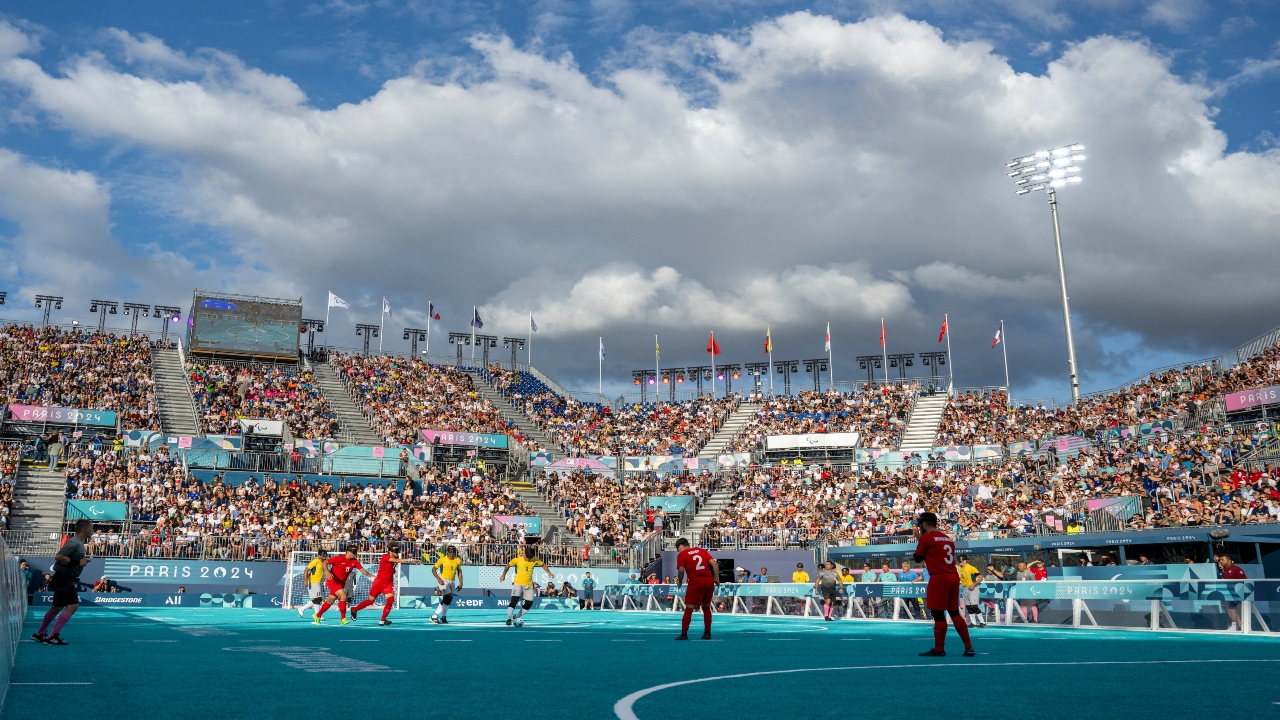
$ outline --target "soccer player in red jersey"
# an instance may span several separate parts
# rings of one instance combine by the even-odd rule
[[[689,585],[684,598],[685,607],[682,620],[681,633],[675,640],[689,640],[687,633],[694,610],[700,606],[703,612],[704,628],[703,640],[711,640],[712,610],[712,602],[715,588],[719,585],[719,570],[717,561],[703,548],[691,548],[688,540],[680,537],[677,541],[677,581],[676,586],[677,592],[687,576]]]
[[[342,625],[346,625],[351,621],[346,618],[347,602],[347,595],[345,587],[348,578],[353,571],[358,571],[370,578],[374,577],[360,563],[354,550],[348,549],[341,555],[336,555],[325,561],[325,580],[330,593],[325,602],[315,614],[313,624],[321,625],[321,617],[332,605],[336,597],[338,603]]]
[[[394,585],[395,565],[403,563],[416,563],[415,560],[401,558],[395,549],[390,548],[380,558],[378,571],[370,589],[368,598],[351,609],[351,619],[356,621],[358,612],[374,604],[375,599],[380,595],[384,596],[385,601],[379,626],[384,626],[392,624],[387,618],[395,602],[395,589]]]
[[[975,656],[967,625],[959,610],[959,577],[955,564],[954,540],[938,530],[938,518],[933,512],[924,512],[917,518],[917,529],[918,545],[913,555],[916,562],[924,562],[929,575],[926,593],[926,605],[934,619],[934,648],[919,655],[930,657],[945,657],[944,646],[947,626],[946,617],[948,613],[965,647],[964,657]]]

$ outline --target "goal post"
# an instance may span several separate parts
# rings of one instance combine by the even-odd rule
[[[296,609],[309,603],[310,599],[305,576],[306,567],[318,554],[313,551],[291,551],[284,578],[284,589],[282,607],[286,609]],[[355,605],[369,597],[369,592],[372,586],[372,579],[355,570],[348,582],[348,602]],[[376,575],[382,553],[358,553],[358,561],[371,573]],[[393,577],[395,609],[399,610],[402,580],[400,569],[398,567]],[[381,608],[386,600],[380,596],[374,600],[374,607]],[[325,556],[330,557],[338,553],[325,553]]]

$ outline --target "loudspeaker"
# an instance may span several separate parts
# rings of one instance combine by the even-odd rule
[[[735,573],[735,564],[733,558],[717,558],[717,562],[719,570],[718,582],[722,583],[732,583],[736,582]]]

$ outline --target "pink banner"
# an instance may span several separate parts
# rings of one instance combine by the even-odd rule
[[[1227,394],[1224,396],[1226,412],[1232,412],[1273,404],[1280,402],[1280,386],[1272,386]]]

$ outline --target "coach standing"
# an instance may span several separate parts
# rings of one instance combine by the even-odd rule
[[[55,556],[54,574],[49,583],[53,592],[52,606],[46,613],[39,629],[32,637],[36,641],[51,645],[68,645],[60,636],[60,631],[77,611],[80,602],[77,592],[77,586],[82,568],[91,561],[86,555],[84,542],[92,535],[93,529],[92,521],[85,519],[76,522],[74,535],[68,538]],[[52,633],[46,633],[52,621]]]

